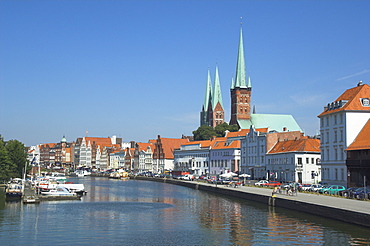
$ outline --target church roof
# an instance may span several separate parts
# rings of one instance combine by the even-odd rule
[[[332,103],[329,103],[327,107],[326,106],[324,110],[318,117],[329,114],[341,111],[362,111],[362,110],[366,111],[370,111],[370,86],[366,84],[362,84],[361,82],[355,87],[351,88],[347,90]]]
[[[295,120],[292,115],[269,114],[251,114],[251,119],[249,120],[238,120],[238,123],[241,129],[249,129],[252,124],[256,128],[269,128],[270,131],[274,131],[281,132],[285,129],[288,131],[302,131],[298,124]]]
[[[214,91],[212,101],[212,107],[214,110],[218,102],[219,103],[223,109],[223,105],[222,96],[220,82],[219,78],[218,67],[216,66],[215,78]]]
[[[345,151],[358,150],[370,149],[370,137],[369,139],[370,133],[370,118],[365,125],[359,133],[355,139]]]
[[[203,110],[206,111],[208,110],[209,103],[211,102],[212,98],[212,86],[210,74],[210,71],[208,70],[207,80],[205,96],[204,99]]]
[[[243,38],[242,31],[242,27],[240,30],[239,46],[238,51],[237,63],[236,72],[235,83],[233,84],[231,89],[238,88],[247,88],[246,79],[246,68],[244,56]]]

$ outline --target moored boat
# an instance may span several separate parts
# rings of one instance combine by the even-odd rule
[[[9,183],[8,183],[5,189],[5,193],[7,201],[8,200],[19,200],[22,198],[23,192],[23,184],[21,179],[14,179]]]
[[[77,197],[77,194],[75,193],[73,193],[66,188],[61,186],[59,186],[54,189],[53,189],[46,191],[42,191],[41,194],[43,196],[62,197]]]

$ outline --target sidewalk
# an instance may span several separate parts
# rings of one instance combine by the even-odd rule
[[[298,192],[296,196],[295,192],[293,196],[277,193],[275,198],[291,200],[323,206],[358,212],[370,215],[370,201],[366,201],[353,199],[347,199],[347,198],[324,195],[317,193],[318,194],[306,193],[302,193]],[[262,195],[267,196],[272,196],[272,189],[259,187],[247,186],[240,186],[236,188],[228,187],[224,185],[217,185],[218,188],[229,189],[236,189],[242,192],[246,192],[254,194]],[[215,186],[212,184],[201,183],[204,185]]]

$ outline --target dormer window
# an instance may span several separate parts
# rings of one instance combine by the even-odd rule
[[[360,101],[361,99],[362,106],[366,107],[370,107],[370,99],[368,98],[361,98]]]

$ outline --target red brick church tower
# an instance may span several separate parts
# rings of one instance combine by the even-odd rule
[[[231,95],[231,114],[230,125],[235,125],[235,124],[239,126],[238,120],[251,120],[251,105],[250,107],[251,99],[251,89],[252,91],[250,79],[249,77],[247,83],[246,76],[246,68],[245,64],[243,42],[242,29],[240,29],[240,36],[238,54],[236,72],[235,82],[233,81],[230,89]]]

